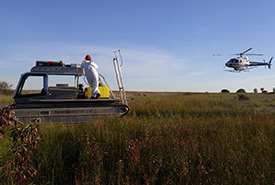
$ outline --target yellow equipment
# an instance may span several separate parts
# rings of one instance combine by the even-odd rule
[[[110,95],[109,92],[109,88],[107,87],[103,87],[99,86],[98,88],[100,92],[101,96],[99,97],[103,99],[108,99]],[[91,93],[92,89],[93,88],[89,87],[87,89],[86,87],[85,93],[85,97],[90,98],[91,98]]]

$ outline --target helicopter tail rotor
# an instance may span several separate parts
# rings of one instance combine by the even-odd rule
[[[268,63],[268,68],[271,69],[271,63],[273,59],[273,57],[271,57],[270,61]]]

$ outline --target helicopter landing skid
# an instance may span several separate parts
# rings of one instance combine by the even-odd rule
[[[238,73],[243,72],[249,72],[249,70],[247,69],[243,70],[225,70],[223,71],[230,72]]]

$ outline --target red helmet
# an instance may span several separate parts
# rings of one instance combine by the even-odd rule
[[[90,55],[86,55],[85,59],[87,60],[91,60],[92,58]]]

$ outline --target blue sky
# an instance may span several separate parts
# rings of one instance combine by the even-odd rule
[[[233,56],[229,54],[242,52],[251,47],[254,49],[250,53],[263,53],[264,57],[249,57],[253,61],[269,60],[275,53],[275,18],[275,1],[271,0],[262,1],[250,0],[239,1],[235,0],[200,0],[188,1],[176,0],[172,1],[156,0],[122,0],[118,1],[104,0],[47,0],[43,1],[35,0],[0,0],[0,81],[4,80],[12,84],[14,89],[21,74],[30,70],[37,60],[61,60],[67,63],[81,63],[86,54],[91,54],[94,60],[99,66],[99,72],[105,76],[113,89],[116,89],[115,75],[112,63],[113,51],[120,48],[124,62],[122,69],[126,89],[133,91],[173,91],[196,92],[219,92],[224,88],[234,92],[241,87],[252,93],[253,89],[263,87],[270,92],[275,86],[275,69],[268,70],[263,67],[252,69],[248,72],[232,73],[225,71],[224,64]],[[221,53],[224,55],[217,57],[213,57],[212,53]]]

